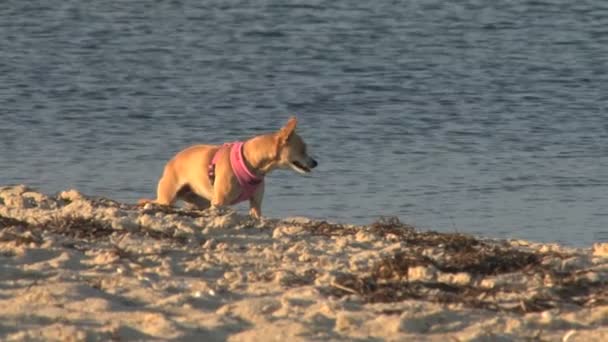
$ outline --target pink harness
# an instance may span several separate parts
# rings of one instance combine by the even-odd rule
[[[243,147],[244,143],[239,141],[240,142],[225,143],[215,154],[209,166],[208,173],[212,185],[214,184],[215,176],[215,167],[219,153],[223,148],[230,148],[230,163],[233,171],[241,187],[242,191],[238,198],[230,204],[235,204],[251,198],[257,189],[263,181],[263,178],[258,177],[248,169],[245,163],[243,155]]]

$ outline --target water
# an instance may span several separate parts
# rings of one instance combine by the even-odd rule
[[[298,215],[348,222],[367,223],[382,215],[394,215],[421,228],[584,245],[608,239],[608,119],[608,3],[602,0],[490,1],[251,1],[103,1],[65,0],[31,1],[5,0],[0,8],[0,184],[25,183],[50,193],[74,187],[85,193],[132,202],[141,197],[152,197],[164,163],[177,151],[196,142],[220,143],[278,129],[293,112],[300,117],[299,129],[320,165],[312,177],[304,178],[285,170],[269,177],[263,211],[271,217]]]

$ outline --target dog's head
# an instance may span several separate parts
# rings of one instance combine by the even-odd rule
[[[308,174],[311,170],[317,166],[317,162],[307,154],[307,147],[303,140],[295,131],[297,124],[297,119],[293,116],[284,127],[279,130],[276,135],[276,139],[278,166],[285,169],[291,169],[301,174]]]

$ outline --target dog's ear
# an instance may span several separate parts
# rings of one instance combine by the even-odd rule
[[[289,138],[295,131],[297,124],[297,119],[296,117],[292,117],[282,129],[278,132],[278,136],[279,144],[283,145],[287,142]]]

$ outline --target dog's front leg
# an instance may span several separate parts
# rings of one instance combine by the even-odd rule
[[[261,183],[258,188],[251,198],[249,199],[250,205],[250,209],[249,213],[251,217],[257,220],[260,220],[262,215],[261,211],[261,207],[264,193],[264,183]]]
[[[222,207],[223,206],[227,205],[225,198],[225,196],[214,194],[213,198],[211,202],[211,206],[214,208],[218,209]]]
[[[211,206],[217,209],[229,205],[230,197],[230,191],[236,187],[235,183],[238,181],[231,179],[230,175],[220,171],[219,164],[216,168],[216,177],[211,200]]]

